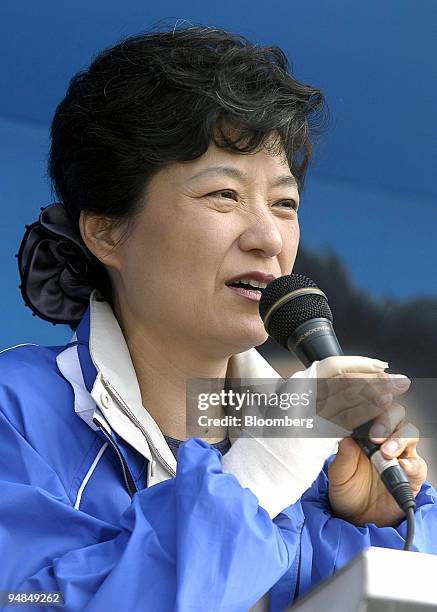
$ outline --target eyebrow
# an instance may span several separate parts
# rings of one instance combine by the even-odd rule
[[[241,182],[248,182],[249,178],[247,174],[232,166],[219,166],[208,168],[190,177],[189,181],[199,177],[211,174],[229,176],[237,179]],[[280,186],[290,186],[298,188],[298,183],[292,174],[279,176],[269,182],[272,187]]]

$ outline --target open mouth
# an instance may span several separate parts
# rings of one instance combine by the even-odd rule
[[[226,282],[226,286],[240,288],[246,289],[244,290],[259,291],[262,295],[262,291],[263,293],[265,287],[263,286],[256,286],[238,281],[239,282],[227,283]],[[266,285],[264,284],[260,283],[262,284],[260,285]]]

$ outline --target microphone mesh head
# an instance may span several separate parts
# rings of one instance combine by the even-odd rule
[[[333,323],[333,317],[327,299],[323,296],[315,294],[309,294],[294,298],[278,308],[270,318],[267,331],[280,345],[286,348],[289,336],[303,323],[316,318],[326,318]],[[264,320],[267,313],[274,304],[286,294],[296,290],[309,287],[318,288],[312,280],[301,274],[292,274],[279,277],[267,285],[262,294],[259,304],[260,317]]]

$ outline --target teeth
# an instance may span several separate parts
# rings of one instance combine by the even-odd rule
[[[248,284],[255,288],[265,289],[264,288],[268,285],[265,283],[254,280],[246,278],[242,278],[239,282],[246,284]]]
[[[255,281],[251,281],[251,284],[255,286],[257,286],[261,289],[264,289],[267,285],[266,283]]]

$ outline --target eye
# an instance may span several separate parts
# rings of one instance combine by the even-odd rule
[[[299,207],[295,200],[282,200],[275,203],[274,206],[280,205],[284,204],[284,206],[280,206],[280,208],[288,209],[297,212]],[[216,196],[220,194],[231,194],[231,196],[236,196],[236,193],[232,190],[218,190],[220,191],[213,192],[207,195],[210,196]]]
[[[235,195],[235,192],[231,190],[218,190],[220,191],[213,192],[207,195],[212,196],[216,196],[216,195],[225,193]]]
[[[287,206],[282,206],[280,207],[291,209],[293,209],[296,213],[298,209],[298,204],[293,200],[282,200],[280,201],[275,203],[275,205],[285,204]]]

